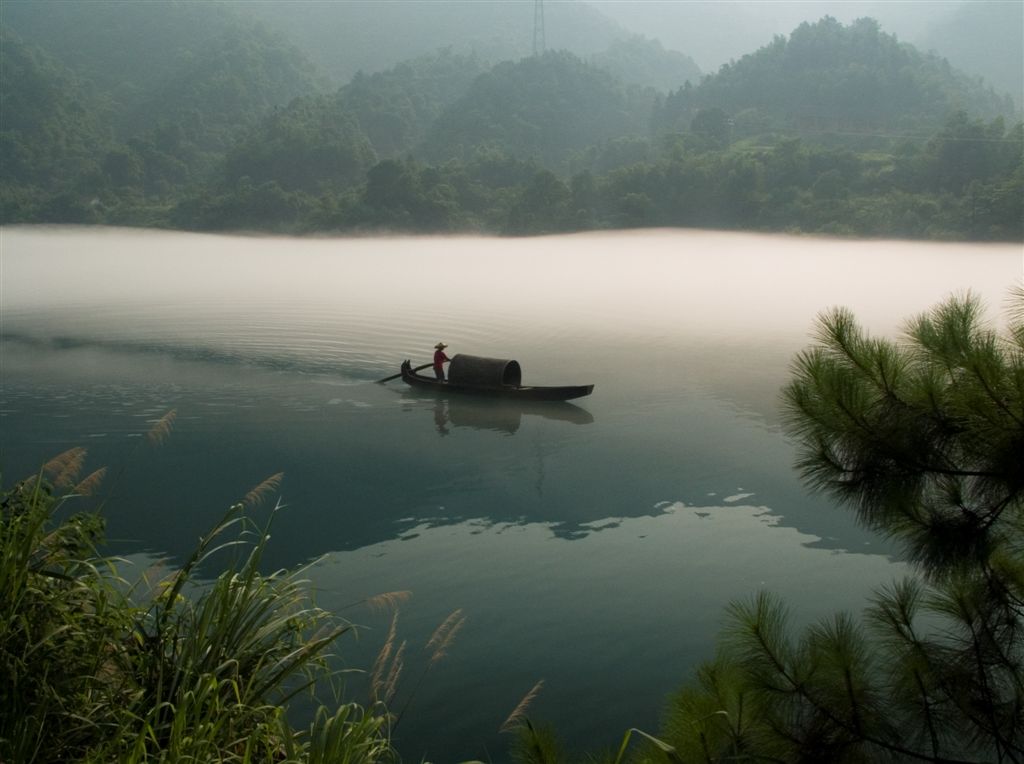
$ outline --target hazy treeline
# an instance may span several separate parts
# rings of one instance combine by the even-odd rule
[[[687,226],[888,236],[1017,240],[1024,237],[1024,131],[1012,99],[955,70],[945,60],[902,43],[868,18],[846,25],[830,18],[806,24],[704,77],[690,58],[648,38],[608,36],[608,48],[578,55],[561,50],[514,60],[493,60],[504,51],[465,52],[446,47],[373,73],[360,72],[338,88],[324,70],[325,50],[301,49],[273,24],[272,3],[257,20],[244,5],[176,3],[12,3],[5,5],[0,43],[4,105],[0,127],[0,215],[3,222],[88,222],[211,230],[485,232],[516,234],[643,226]]]

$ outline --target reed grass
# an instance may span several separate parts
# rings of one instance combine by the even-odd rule
[[[356,604],[364,604],[372,610],[377,611],[395,610],[411,598],[412,592],[408,590],[396,590],[398,591],[385,592],[368,598]]]
[[[284,477],[284,472],[278,472],[264,480],[247,493],[242,503],[248,507],[253,507],[260,506],[269,495],[277,491]]]
[[[435,631],[427,642],[426,650],[433,650],[428,664],[434,665],[446,655],[456,636],[463,626],[466,620],[460,608],[450,614]]]
[[[172,409],[168,411],[157,420],[146,434],[146,439],[152,444],[159,445],[166,441],[172,431],[174,422],[176,418],[176,410]]]
[[[86,456],[84,449],[72,449],[48,462],[37,477],[0,492],[0,712],[0,762],[387,762],[397,759],[389,740],[389,714],[379,703],[366,708],[349,703],[330,709],[321,705],[308,729],[292,728],[283,708],[295,696],[336,678],[326,661],[337,640],[353,627],[310,601],[304,569],[260,572],[269,526],[257,529],[244,513],[245,503],[232,506],[201,540],[185,564],[153,581],[148,575],[132,588],[118,575],[118,562],[96,552],[103,525],[97,516],[80,514],[59,522],[54,514],[69,497],[91,494],[105,474],[99,469],[75,485]],[[198,570],[216,556],[229,562],[213,582],[203,582]],[[166,437],[174,417],[163,416],[154,428],[154,438]]]
[[[513,730],[523,724],[526,719],[526,713],[532,703],[539,694],[545,681],[541,679],[527,692],[499,728],[499,732],[508,732]]]
[[[107,467],[101,467],[91,473],[83,479],[72,489],[71,494],[78,496],[93,496],[102,484],[107,472]]]
[[[76,480],[82,468],[87,451],[81,447],[73,447],[51,459],[43,465],[41,472],[52,484],[55,489],[65,489]]]
[[[396,609],[392,616],[387,636],[376,658],[371,672],[370,685],[371,700],[375,702],[380,701],[386,702],[385,695],[385,688],[387,684],[386,677],[391,677],[392,654],[397,636],[397,628],[399,613]]]

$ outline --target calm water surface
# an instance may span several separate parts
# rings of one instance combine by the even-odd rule
[[[383,591],[413,590],[398,619],[406,647],[406,677],[394,705],[406,708],[395,734],[406,760],[504,759],[507,739],[496,730],[537,679],[546,680],[531,717],[554,722],[573,746],[615,744],[630,725],[655,731],[663,699],[708,657],[727,602],[767,588],[785,597],[802,623],[841,608],[860,610],[872,588],[906,572],[893,548],[856,526],[849,513],[804,490],[793,470],[794,451],[780,430],[778,396],[794,353],[807,344],[815,315],[833,305],[849,305],[871,331],[895,336],[906,318],[969,288],[985,297],[994,319],[1023,267],[1021,247],[859,242],[687,232],[652,232],[512,240],[465,238],[313,240],[203,236],[118,230],[9,228],[0,230],[2,293],[0,467],[8,483],[71,445],[89,449],[87,469],[110,466],[105,509],[112,550],[144,565],[160,557],[179,562],[222,511],[267,476],[285,472],[268,560],[273,567],[308,563],[318,602],[365,626],[358,640],[341,640],[339,665],[368,668],[381,644],[390,617],[348,605]],[[424,364],[439,339],[456,352],[518,359],[526,384],[596,384],[594,395],[571,404],[520,406],[414,393],[399,382],[376,385],[406,358]],[[446,658],[429,669],[423,645],[435,627],[456,607],[468,620]],[[141,437],[169,408],[178,412],[172,437],[156,450]],[[363,700],[366,681],[353,674],[348,692]]]

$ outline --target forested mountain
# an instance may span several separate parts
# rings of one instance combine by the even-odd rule
[[[6,2],[0,5],[2,108],[0,112],[0,221],[96,222],[218,230],[343,231],[487,231],[518,234],[614,227],[678,225],[938,238],[1019,239],[1024,237],[1024,133],[1013,105],[939,59],[900,42],[867,18],[846,26],[831,18],[808,24],[702,79],[691,59],[606,24],[579,56],[565,50],[495,62],[500,46],[472,54],[463,44],[483,27],[500,38],[514,8],[521,14],[526,3],[296,3],[294,20],[322,19],[322,45],[340,47],[355,31],[332,26],[343,13],[377,37],[382,57],[401,39],[439,40],[430,24],[466,22],[466,28],[449,32],[458,41],[327,88],[310,60],[326,53],[298,49],[273,21],[292,5],[258,4],[266,21],[255,22],[250,3],[138,2]],[[522,46],[533,24],[519,18],[512,39]],[[582,3],[550,4],[566,13],[595,13]],[[411,15],[387,29],[378,20],[402,9]]]
[[[296,47],[236,10],[232,4],[178,0],[145,3],[98,0],[87,2],[25,2],[21,0],[4,0],[2,15],[3,25],[29,42],[39,45],[112,101],[114,126],[121,136],[131,136],[190,110],[202,110],[204,119],[215,124],[230,113],[230,120],[263,113],[268,105],[283,103],[314,88],[314,67]]]
[[[139,94],[136,106],[129,112],[129,129],[134,132],[165,123],[181,125],[196,144],[204,148],[225,149],[237,135],[238,128],[255,123],[273,108],[287,104],[293,97],[316,92],[315,70],[301,52],[260,27],[229,30],[191,53],[149,90]]]
[[[86,149],[90,163],[103,171],[92,183],[139,187],[151,194],[206,177],[206,170],[271,109],[319,89],[315,69],[298,49],[276,34],[216,3],[166,2],[141,4],[99,0],[87,3],[5,2],[3,9],[4,28],[32,39],[76,77],[74,86],[55,63],[42,64],[57,88],[70,92],[83,125],[65,128],[73,136],[83,132],[119,138],[118,146],[93,138]],[[24,46],[5,45],[0,53],[6,77],[4,96],[19,92],[27,103],[39,105],[33,93],[46,94],[47,88],[14,68]],[[20,129],[20,144],[37,146],[39,155],[59,155],[72,151],[76,141],[38,125]],[[45,187],[68,179],[68,166],[34,159],[31,183]],[[5,105],[3,124],[6,145],[9,130],[24,120]],[[23,183],[27,177],[16,172],[14,181]],[[35,56],[36,71],[44,59]],[[61,118],[59,109],[50,118]]]
[[[337,98],[321,95],[295,99],[287,108],[274,111],[245,139],[237,144],[226,157],[223,176],[228,185],[244,180],[257,183],[274,182],[284,189],[316,192],[326,187],[345,188],[359,182],[378,159],[369,140],[360,128],[354,116],[343,109]]]
[[[444,110],[468,92],[473,81],[488,68],[477,55],[460,55],[446,49],[404,62],[384,72],[369,74],[358,73],[350,82],[339,90],[337,96],[338,108],[353,115],[380,157],[387,158],[408,152],[423,140],[427,132]]]
[[[91,81],[98,90],[111,94],[120,106],[131,106],[158,86],[168,72],[177,70],[182,63],[242,22],[228,7],[215,3],[198,3],[175,0],[165,2],[135,3],[116,0],[93,0],[89,2],[56,2],[44,0],[5,0],[0,17],[4,26],[15,31],[25,40],[43,47],[81,77]]]
[[[2,96],[2,118],[0,122],[0,160],[5,186],[13,183],[38,186],[50,191],[61,190],[68,180],[94,173],[103,154],[112,144],[110,132],[105,126],[109,116],[109,103],[73,72],[40,48],[24,41],[6,28],[0,28],[0,92]]]
[[[887,32],[923,51],[933,51],[973,78],[981,77],[1001,95],[1011,95],[1020,109],[1024,104],[1024,5],[1018,0],[774,0],[770,2],[720,2],[716,0],[689,0],[685,2],[637,2],[633,0],[593,0],[602,13],[638,33],[658,38],[667,48],[683,51],[693,58],[704,71],[714,71],[771,42],[775,36],[788,34],[802,23],[830,16],[847,25],[861,18],[875,18]]]
[[[818,133],[882,134],[883,139],[903,131],[936,130],[950,113],[960,109],[985,118],[1015,114],[1014,103],[952,69],[945,60],[920,52],[881,31],[876,21],[864,18],[846,26],[828,16],[815,24],[802,23],[788,38],[778,37],[770,44],[705,78],[697,87],[682,88],[670,95],[657,119],[660,129],[689,125],[701,110],[720,109],[728,115],[733,137],[752,136],[773,129],[795,130],[808,137]]]
[[[475,80],[467,94],[447,108],[434,123],[423,145],[422,156],[431,161],[470,157],[479,148],[497,149],[514,156],[537,159],[547,165],[556,166],[572,153],[614,138],[646,134],[649,113],[656,97],[653,91],[624,87],[610,75],[565,52],[549,52],[541,56],[499,64]]]

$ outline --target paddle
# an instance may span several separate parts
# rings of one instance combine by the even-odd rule
[[[384,383],[402,376],[402,372],[392,375],[382,379],[375,381],[379,384]],[[416,372],[427,368],[432,366],[432,363],[428,363],[414,368],[410,371]]]

